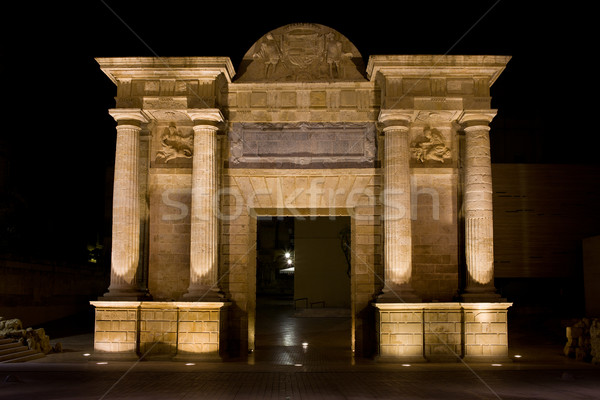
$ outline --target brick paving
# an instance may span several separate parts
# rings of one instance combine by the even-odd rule
[[[161,365],[140,365],[129,371],[126,365],[80,365],[76,367],[53,369],[50,363],[29,363],[28,367],[0,368],[0,399],[247,399],[512,399],[600,399],[600,372],[596,369],[585,368],[501,369],[479,369],[439,368],[435,366],[419,367],[409,371],[408,367],[366,368],[355,368],[312,371],[308,368],[288,369],[241,368],[237,371],[231,366],[216,365],[186,368],[166,362]]]

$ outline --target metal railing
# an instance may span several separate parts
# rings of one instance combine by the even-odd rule
[[[300,301],[304,301],[305,306],[303,307],[305,308],[309,308],[309,302],[307,297],[303,297],[303,298],[294,299],[294,309],[297,310],[298,308],[298,304],[296,304]],[[314,308],[315,305],[319,305],[322,307],[320,308],[325,308],[325,301],[318,301],[314,302],[310,302],[310,308]]]

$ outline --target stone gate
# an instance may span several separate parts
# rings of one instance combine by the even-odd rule
[[[492,188],[488,125],[494,117],[489,90],[510,59],[504,56],[371,55],[365,67],[360,52],[339,32],[318,24],[292,24],[268,32],[247,51],[236,73],[228,57],[100,58],[97,63],[117,87],[116,107],[109,111],[116,121],[117,140],[114,184],[111,281],[107,294],[92,303],[96,310],[95,351],[100,355],[136,357],[143,354],[190,358],[240,357],[253,350],[256,304],[256,238],[258,216],[349,216],[351,220],[351,302],[353,350],[358,357],[376,354],[383,360],[505,359],[508,355],[507,304],[495,293],[493,278]]]

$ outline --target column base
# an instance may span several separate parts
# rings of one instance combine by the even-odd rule
[[[211,287],[204,286],[198,287],[188,288],[187,293],[183,294],[182,299],[183,301],[192,302],[196,301],[207,302],[221,302],[226,301],[226,296],[220,289],[216,287]]]
[[[109,286],[108,292],[98,298],[99,301],[152,301],[152,296],[149,292],[136,289],[128,288],[123,289],[121,288],[110,288]]]
[[[489,303],[506,302],[506,299],[501,297],[501,295],[495,292],[494,289],[482,290],[467,290],[459,296],[462,302],[471,303]]]
[[[377,303],[420,303],[422,300],[416,293],[410,284],[405,284],[397,286],[391,288],[385,287],[382,292],[377,298]]]

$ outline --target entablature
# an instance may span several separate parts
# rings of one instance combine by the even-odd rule
[[[487,103],[489,108],[490,96],[489,89],[505,68],[511,57],[505,56],[486,56],[470,55],[466,56],[450,55],[389,55],[385,56],[371,56],[367,68],[367,74],[369,78],[381,92],[381,108],[432,108],[432,103],[438,103],[443,108],[454,108],[458,109],[475,107],[482,108]]]
[[[223,86],[230,82],[235,72],[229,58],[223,57],[127,57],[123,58],[96,58],[101,69],[117,87],[116,103],[118,108],[145,107],[147,103],[161,103],[160,108],[166,108],[170,105],[176,108],[214,107],[222,102]]]

